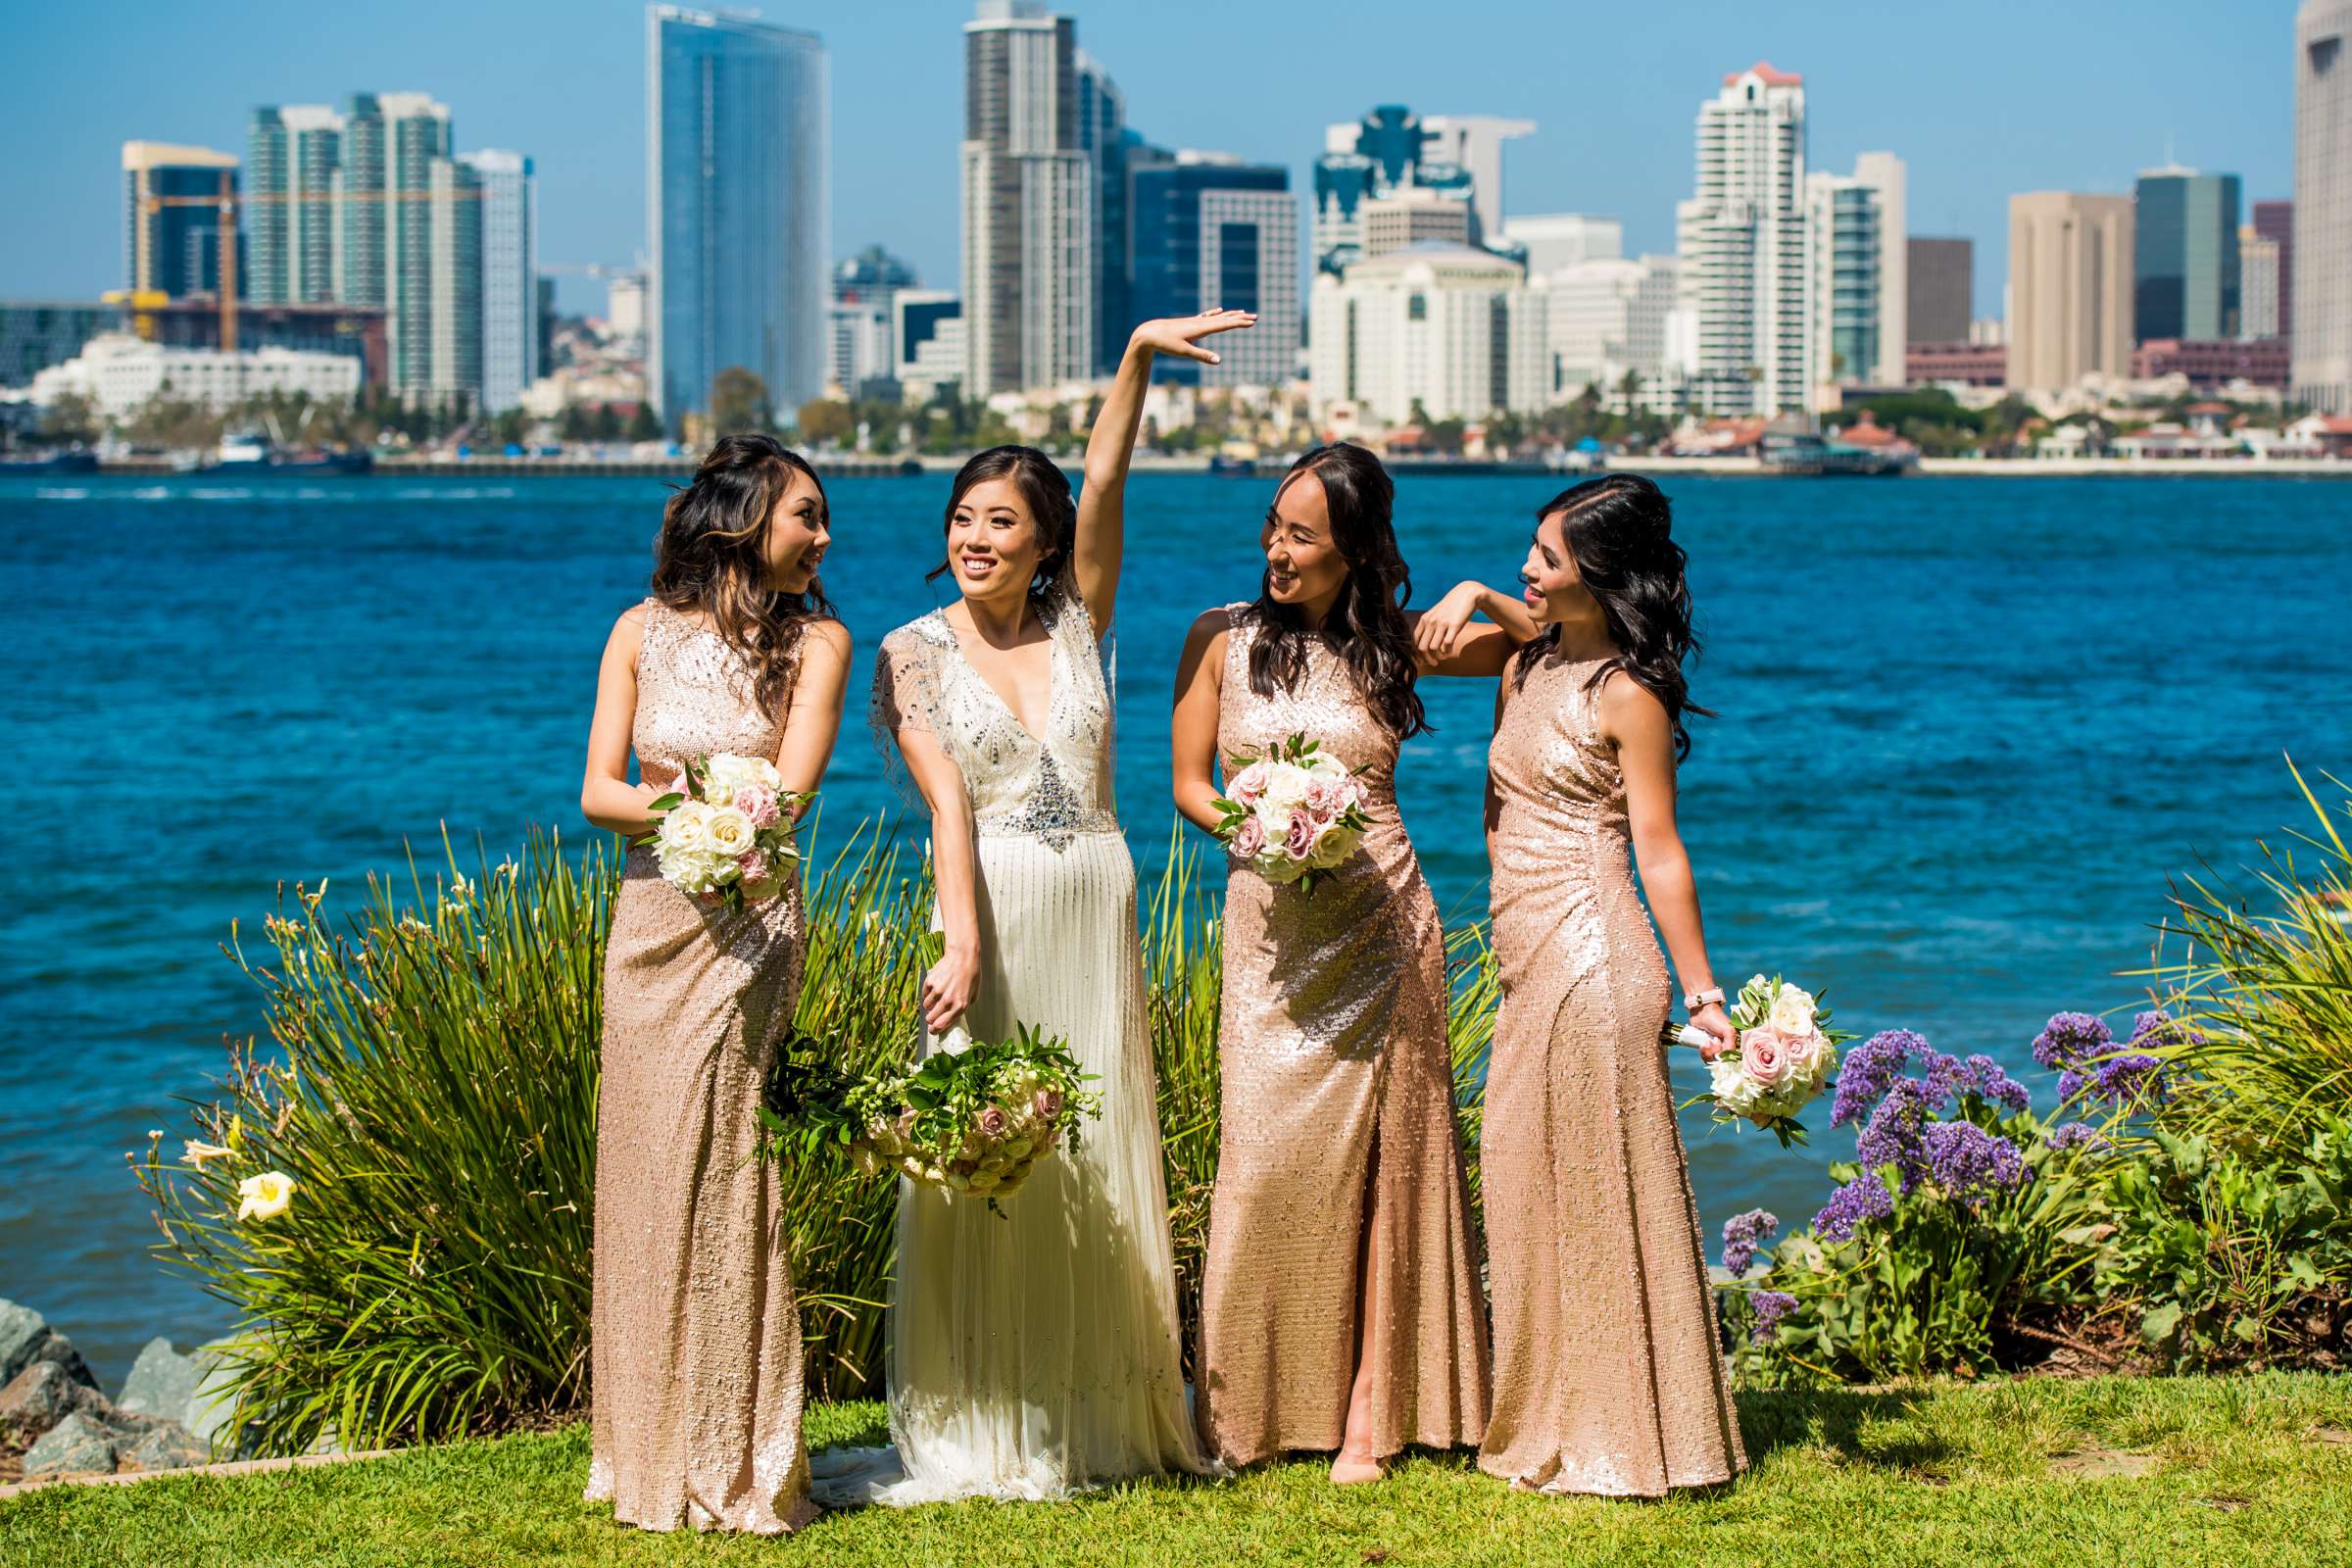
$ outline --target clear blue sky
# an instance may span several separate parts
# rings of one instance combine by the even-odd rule
[[[1534,119],[1541,130],[1507,152],[1506,201],[1513,212],[1582,211],[1621,217],[1630,250],[1672,250],[1674,203],[1690,189],[1692,116],[1726,72],[1765,58],[1807,78],[1813,166],[1847,171],[1856,152],[1886,147],[1910,165],[1910,231],[1976,239],[1978,315],[1999,312],[2008,194],[2031,188],[2128,191],[2136,171],[2165,161],[2243,175],[2246,200],[2291,194],[2292,0],[1978,0],[1966,6],[1739,0],[1364,0],[1308,6],[1248,0],[1073,3],[1081,45],[1105,62],[1126,92],[1130,121],[1154,141],[1289,163],[1301,183],[1327,124],[1393,101],[1429,113],[1488,113]],[[545,263],[630,263],[644,240],[644,8],[627,0],[440,0],[172,4],[23,0],[0,23],[0,297],[90,297],[122,282],[121,141],[141,138],[206,144],[242,155],[248,108],[262,102],[338,102],[352,90],[426,90],[451,106],[460,147],[515,147],[537,160]],[[832,59],[834,253],[878,240],[915,263],[926,282],[956,286],[962,23],[971,7],[954,0],[873,0],[873,4],[765,5],[766,19],[819,31]],[[560,284],[567,310],[602,305],[602,286],[569,276]]]

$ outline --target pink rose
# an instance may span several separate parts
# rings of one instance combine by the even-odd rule
[[[1797,1077],[1810,1080],[1819,1076],[1823,1065],[1824,1054],[1828,1049],[1828,1041],[1816,1028],[1801,1035],[1787,1038],[1792,1073]]]
[[[760,851],[752,851],[738,858],[736,863],[741,873],[741,879],[746,884],[755,884],[766,881],[771,874],[770,866],[764,856]]]
[[[1245,806],[1253,806],[1264,796],[1269,776],[1269,765],[1263,759],[1249,764],[1228,781],[1228,793],[1230,798]]]
[[[1343,808],[1345,782],[1316,778],[1308,783],[1305,790],[1305,807],[1319,821],[1328,822]]]
[[[1283,846],[1286,854],[1296,859],[1305,859],[1313,842],[1316,825],[1306,811],[1296,811],[1291,815]]]
[[[1059,1092],[1051,1090],[1038,1090],[1033,1098],[1032,1108],[1037,1116],[1049,1122],[1059,1116],[1063,1106],[1063,1098]]]
[[[1771,1028],[1750,1029],[1740,1036],[1740,1053],[1745,1073],[1756,1084],[1769,1090],[1780,1087],[1789,1078],[1793,1066],[1789,1045],[1787,1039]]]
[[[982,1110],[976,1118],[977,1130],[985,1137],[992,1140],[1000,1138],[1004,1134],[1008,1123],[1004,1111],[998,1106],[990,1105]]]
[[[775,792],[762,785],[749,785],[737,790],[733,805],[748,817],[756,829],[765,829],[776,825],[781,819],[781,807]]]
[[[1265,844],[1265,830],[1262,822],[1254,814],[1243,817],[1230,842],[1230,847],[1233,854],[1245,859],[1251,859],[1261,853]]]

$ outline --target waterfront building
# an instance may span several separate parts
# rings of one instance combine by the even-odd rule
[[[1682,306],[1690,313],[1696,337],[1693,368],[1694,395],[1717,415],[1809,410],[1813,397],[1807,231],[1805,205],[1806,113],[1802,76],[1760,64],[1725,75],[1718,95],[1702,104],[1695,122],[1696,175],[1692,197],[1677,205]]]
[[[1425,157],[1457,167],[1468,178],[1475,238],[1482,244],[1493,242],[1505,233],[1503,183],[1503,142],[1534,135],[1538,127],[1533,121],[1481,116],[1430,115],[1423,120]]]
[[[247,304],[237,312],[237,336],[240,349],[275,348],[351,358],[361,366],[361,385],[378,391],[389,390],[385,313],[379,308],[337,304]],[[220,318],[217,300],[196,298],[131,313],[149,341],[172,346],[219,350]]]
[[[1611,257],[1583,261],[1529,279],[1544,295],[1548,359],[1547,404],[1573,402],[1589,385],[1595,388],[1607,406],[1618,413],[1650,406],[1644,392],[1662,392],[1667,373],[1669,324],[1678,305],[1679,268],[1675,257],[1651,255],[1634,259]],[[1626,399],[1623,386],[1629,373],[1640,379],[1634,400]]]
[[[1618,219],[1575,214],[1514,216],[1503,220],[1498,233],[1524,253],[1524,264],[1530,278],[1541,279],[1587,261],[1615,260],[1623,257],[1623,226]]]
[[[74,301],[0,300],[0,388],[27,388],[37,372],[74,358],[93,337],[122,329],[123,310],[116,304]]]
[[[1153,360],[1153,381],[1220,386],[1274,386],[1295,378],[1299,336],[1298,215],[1286,168],[1244,163],[1228,155],[1184,151],[1169,162],[1135,168],[1131,174],[1132,247],[1131,299],[1136,319],[1188,315],[1213,307],[1256,312],[1260,320],[1251,330],[1219,340],[1216,367],[1166,355]]]
[[[742,367],[762,378],[774,408],[791,409],[818,395],[824,382],[829,157],[828,61],[816,34],[759,23],[744,16],[654,4],[647,12],[648,127],[648,393],[673,431],[687,413],[707,411],[711,383],[722,369]]]
[[[270,348],[230,353],[145,341],[129,333],[105,333],[91,339],[74,359],[38,371],[32,382],[32,401],[47,407],[71,392],[88,399],[106,419],[126,419],[163,391],[218,413],[251,398],[272,394],[303,394],[315,400],[349,399],[360,389],[361,364],[354,356]]]
[[[473,172],[479,187],[480,303],[480,409],[494,415],[518,405],[522,393],[540,374],[541,306],[535,243],[536,214],[533,161],[515,151],[485,150],[461,155],[458,162]]]
[[[1085,380],[1093,375],[1099,346],[1096,323],[1098,163],[1081,142],[1075,24],[1071,17],[1048,15],[1038,0],[979,0],[976,18],[965,24],[966,88],[960,201],[966,363],[963,392],[973,398]]]
[[[2260,235],[2251,223],[2240,226],[2239,259],[2241,296],[2240,337],[2247,340],[2280,338],[2280,248],[2276,241]]]
[[[2291,341],[2293,397],[2333,415],[2352,415],[2352,0],[2303,0],[2296,23],[2295,170],[2292,249],[2292,292],[2285,322]]]
[[[2292,328],[2294,203],[2290,200],[2267,200],[2251,203],[2252,228],[2260,239],[2275,248],[2277,259],[2277,299],[2278,320],[2275,335],[2291,340]]]
[[[1544,293],[1528,287],[1519,265],[1483,249],[1427,242],[1355,263],[1343,275],[1317,274],[1311,291],[1310,403],[1320,413],[1344,403],[1391,426],[1418,417],[1477,419],[1501,412],[1539,413],[1552,402]]]
[[[2167,339],[2217,340],[2238,336],[2241,305],[2238,247],[2239,180],[2234,174],[2205,174],[2170,166],[2140,173],[2135,189],[2133,248],[2134,340]]]
[[[1976,388],[1998,388],[2007,384],[2008,349],[1998,341],[1983,343],[1965,340],[1952,341],[1915,342],[1907,349],[1903,384]]]
[[[2129,376],[2133,343],[2133,198],[2059,191],[2013,194],[2010,207],[2007,385],[2026,391],[2056,392],[2071,388],[2087,375]]]
[[[644,273],[631,271],[614,273],[607,278],[608,298],[605,329],[612,340],[623,344],[641,340],[645,334],[647,318],[647,280]]]
[[[1905,345],[1962,343],[1968,341],[1973,300],[1973,240],[1963,237],[1907,237],[1904,242],[1906,255]]]
[[[2132,375],[2142,381],[2179,374],[2197,387],[2219,387],[2240,382],[2257,387],[2284,388],[2291,374],[2288,343],[2274,337],[2258,340],[2196,340],[2155,339],[2138,344],[2133,351]]]
[[[906,287],[898,291],[893,300],[893,334],[900,356],[895,373],[904,397],[909,403],[928,404],[945,388],[959,387],[966,365],[966,347],[960,298],[949,291]]]
[[[205,148],[151,141],[125,141],[121,150],[124,180],[125,288],[175,296],[220,290],[220,213],[217,203],[225,176],[232,199],[238,192],[238,161],[233,156]]]
[[[334,181],[342,157],[344,117],[325,105],[256,106],[248,121],[248,183],[244,204],[246,297],[258,304],[316,304],[335,301],[334,256],[337,220]]]
[[[1902,385],[1903,352],[1908,347],[1904,167],[1891,153],[1862,154],[1852,177],[1814,172],[1805,179],[1811,275],[1811,359],[1818,381],[1832,385]]]

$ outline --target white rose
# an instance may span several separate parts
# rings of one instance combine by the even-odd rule
[[[1331,869],[1347,858],[1356,847],[1357,835],[1335,822],[1326,825],[1318,832],[1308,851],[1308,865],[1317,870]]]
[[[707,849],[709,845],[708,826],[712,808],[702,801],[686,800],[663,814],[660,827],[660,846],[664,852],[693,853]]]
[[[758,785],[773,790],[780,788],[780,775],[772,762],[765,759],[732,754],[717,754],[709,759],[705,768],[705,796],[714,807],[731,805],[737,793],[746,787]]]
[[[1770,1026],[1777,1032],[1793,1040],[1813,1031],[1816,1009],[1815,997],[1792,985],[1784,984],[1772,1004],[1769,1015]]]
[[[1345,763],[1329,753],[1319,752],[1305,764],[1310,774],[1315,778],[1329,781],[1343,779],[1348,776],[1348,770]]]
[[[284,1173],[273,1170],[243,1179],[237,1187],[240,1202],[237,1219],[269,1220],[286,1212],[296,1184]]]
[[[1267,782],[1266,793],[1260,808],[1262,813],[1267,807],[1277,808],[1286,822],[1289,809],[1303,805],[1311,775],[1299,766],[1284,764],[1273,768]]]
[[[750,853],[756,845],[757,830],[747,815],[730,806],[711,810],[705,829],[709,847],[714,854],[731,858]]]
[[[1748,1076],[1736,1054],[1725,1054],[1709,1063],[1711,1093],[1721,1107],[1732,1114],[1746,1114],[1760,1097],[1758,1087]]]

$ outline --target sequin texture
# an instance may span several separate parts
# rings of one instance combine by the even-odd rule
[[[1494,941],[1503,986],[1487,1084],[1481,1152],[1494,1329],[1494,1404],[1480,1461],[1483,1469],[1525,1486],[1559,1492],[1647,1496],[1727,1480],[1746,1465],[1719,1348],[1711,1291],[1660,1036],[1670,1004],[1668,973],[1633,880],[1625,785],[1587,686],[1598,664],[1545,657],[1507,697],[1489,755],[1497,812],[1489,835]]]
[[[761,1078],[797,1002],[804,951],[798,890],[733,914],[704,907],[662,882],[648,851],[630,851],[614,905],[606,962],[598,1140],[592,1336],[593,1430],[588,1500],[612,1500],[616,1520],[662,1532],[683,1527],[777,1534],[814,1518],[803,1434],[803,1351],[774,1167],[755,1159]],[[637,667],[638,701],[632,747],[648,782],[669,783],[687,759],[719,751],[774,757],[782,721],[751,706],[749,670],[718,636],[649,601]]]
[[[1206,1260],[1199,1362],[1203,1433],[1221,1459],[1239,1466],[1294,1449],[1339,1448],[1359,1359],[1370,1368],[1370,1450],[1386,1456],[1410,1443],[1443,1447],[1479,1442],[1489,1398],[1486,1326],[1446,1045],[1444,942],[1437,910],[1398,814],[1393,786],[1398,744],[1361,699],[1337,655],[1315,643],[1298,690],[1261,698],[1250,689],[1246,660],[1256,626],[1250,607],[1234,606],[1221,683],[1219,755],[1256,754],[1301,732],[1358,770],[1372,797],[1364,846],[1311,894],[1271,884],[1242,864],[1228,873],[1220,1028],[1223,1122]]]

